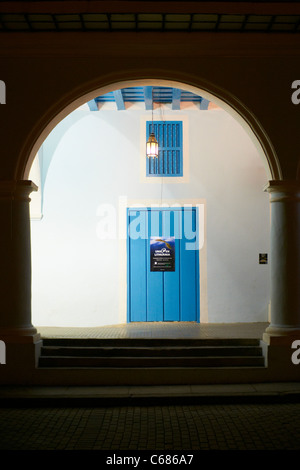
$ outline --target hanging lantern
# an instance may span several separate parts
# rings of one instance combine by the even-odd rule
[[[153,158],[157,158],[158,156],[158,143],[156,138],[153,132],[151,132],[146,145],[146,154],[148,158],[153,157]]]
[[[154,133],[153,114],[153,103],[154,105],[153,96],[153,87],[151,91],[152,95],[152,101],[151,99],[152,107],[152,128],[148,140],[146,144],[146,156],[149,158],[157,158],[158,156],[158,142],[156,138]]]

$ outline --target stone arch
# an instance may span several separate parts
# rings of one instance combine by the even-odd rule
[[[54,127],[60,121],[76,108],[99,95],[122,88],[139,85],[166,86],[171,86],[184,89],[200,95],[217,104],[227,112],[241,124],[248,136],[251,136],[260,155],[265,164],[266,174],[266,178],[273,179],[275,174],[279,180],[280,170],[276,163],[276,156],[270,143],[264,132],[261,132],[261,139],[258,139],[257,134],[260,128],[257,124],[253,114],[242,105],[237,99],[221,90],[208,90],[208,85],[205,90],[203,85],[202,90],[194,85],[189,85],[180,81],[174,81],[158,79],[151,79],[140,79],[121,81],[115,82],[100,88],[95,88],[87,93],[82,94],[57,113],[55,118],[50,121],[39,137],[39,141],[35,141],[37,150],[44,140]],[[29,159],[25,171],[24,178],[28,179],[31,163]],[[30,155],[30,159],[34,159],[36,152],[32,151]],[[257,125],[256,134],[252,129]],[[271,156],[270,160],[265,157],[270,154]],[[247,121],[243,118],[247,113]],[[235,104],[235,110],[232,106],[233,101]],[[61,101],[58,106],[63,106]],[[260,143],[263,138],[264,144]],[[236,109],[241,109],[240,113]],[[241,114],[243,110],[243,117]]]

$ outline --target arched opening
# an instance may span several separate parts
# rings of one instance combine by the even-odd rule
[[[77,101],[75,108],[98,95],[136,85],[179,88],[199,95],[216,106],[207,113],[185,108],[173,113],[183,123],[187,138],[185,144],[187,163],[182,180],[176,183],[162,179],[149,182],[143,173],[145,157],[142,148],[145,142],[145,123],[152,115],[144,110],[126,110],[126,119],[121,113],[102,110],[93,114],[85,107],[81,116],[70,115],[55,128],[62,132],[63,137],[56,149],[54,159],[49,168],[47,184],[50,204],[42,221],[44,231],[32,226],[32,241],[44,239],[37,251],[33,248],[33,299],[38,291],[44,295],[44,300],[33,306],[33,323],[39,326],[97,326],[127,322],[127,263],[126,240],[122,227],[127,208],[131,205],[167,204],[181,206],[188,204],[200,207],[202,212],[203,245],[199,251],[200,286],[200,322],[224,323],[241,322],[263,322],[268,320],[268,265],[259,265],[259,256],[267,254],[269,249],[267,196],[263,194],[263,185],[271,178],[280,178],[280,170],[271,146],[263,132],[246,109],[248,122],[226,102],[208,92],[182,83],[157,80],[145,80],[118,83],[89,94]],[[155,119],[161,118],[167,120],[173,111],[161,106],[155,109]],[[104,223],[111,236],[103,239],[100,228]],[[89,215],[94,225],[87,228],[85,224]],[[32,160],[33,150],[25,171],[27,176]],[[87,149],[79,148],[80,136],[84,136],[82,141]],[[113,132],[119,119],[117,135]],[[131,130],[138,139],[133,142]],[[35,272],[37,259],[40,271]],[[47,140],[51,147],[50,133]],[[72,222],[67,218],[73,213]],[[266,148],[270,150],[266,159]],[[91,233],[95,240],[91,244]]]
[[[39,149],[52,130],[68,115],[82,105],[97,96],[127,87],[133,87],[138,84],[142,86],[167,86],[177,88],[191,92],[213,102],[226,111],[243,127],[255,146],[264,164],[267,176],[267,179],[282,180],[282,173],[279,162],[274,148],[264,129],[255,116],[243,103],[234,96],[228,92],[202,80],[196,85],[191,85],[184,81],[178,81],[170,79],[150,79],[138,78],[140,79],[117,81],[101,87],[90,85],[83,86],[69,97],[65,98],[62,103],[58,103],[49,110],[47,114],[36,127],[28,137],[23,147],[23,159],[19,162],[19,166],[16,172],[16,179],[28,179],[33,162]],[[87,87],[89,91],[86,92]]]

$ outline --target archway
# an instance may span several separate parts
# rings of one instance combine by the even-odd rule
[[[159,80],[155,81],[151,80],[138,81],[139,84],[156,86],[154,85],[165,85],[179,87],[195,93],[200,94],[207,99],[212,100],[219,105],[227,110],[226,111],[230,110],[230,114],[236,118],[238,117],[239,122],[243,124],[243,127],[254,142],[259,154],[263,157],[268,176],[271,178],[275,175],[279,176],[280,172],[276,162],[276,158],[273,152],[270,152],[271,156],[266,162],[266,158],[264,150],[268,145],[271,150],[268,140],[257,124],[256,134],[255,136],[252,129],[253,123],[253,118],[248,110],[244,110],[247,115],[248,122],[241,118],[240,114],[233,110],[229,105],[218,98],[213,96],[212,94],[199,89],[176,82],[163,81]],[[94,92],[93,97],[99,94],[117,89],[119,86],[126,87],[132,86],[137,84],[137,81],[132,81],[128,82],[124,82],[116,84]],[[260,129],[260,136],[263,140],[264,149],[263,150],[262,145],[258,140],[257,135]],[[85,96],[90,98],[91,94]],[[81,101],[83,98],[80,98],[80,103]],[[239,104],[240,108],[243,107]]]
[[[83,84],[81,88],[73,92],[71,96],[65,98],[60,102],[55,104],[41,120],[28,138],[23,147],[22,158],[19,163],[16,173],[16,179],[27,179],[34,159],[44,140],[56,126],[60,122],[69,114],[83,104],[94,98],[96,96],[126,87],[134,86],[138,83],[145,86],[152,84],[152,85],[169,86],[182,89],[202,96],[206,99],[214,102],[223,109],[227,111],[235,120],[240,123],[254,143],[261,157],[264,162],[268,178],[275,180],[282,180],[282,173],[276,153],[271,142],[264,129],[255,116],[241,101],[230,93],[202,80],[192,80],[198,84],[189,84],[186,80],[178,81],[171,79],[164,79],[138,78],[133,80],[112,81],[108,84],[101,86],[89,84]]]

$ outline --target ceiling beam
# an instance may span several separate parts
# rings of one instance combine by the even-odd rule
[[[207,110],[209,105],[209,100],[205,99],[206,98],[201,98],[200,106],[200,110]]]
[[[98,107],[97,103],[95,99],[91,99],[93,100],[88,101],[88,104],[90,111],[98,111]]]
[[[172,110],[180,110],[181,91],[182,90],[174,88],[172,92]]]
[[[145,107],[146,110],[152,110],[153,106],[153,99],[152,95],[153,87],[151,86],[145,86],[144,89]]]
[[[122,90],[117,90],[113,92],[114,97],[117,107],[118,110],[125,110],[125,104],[122,92]]]

